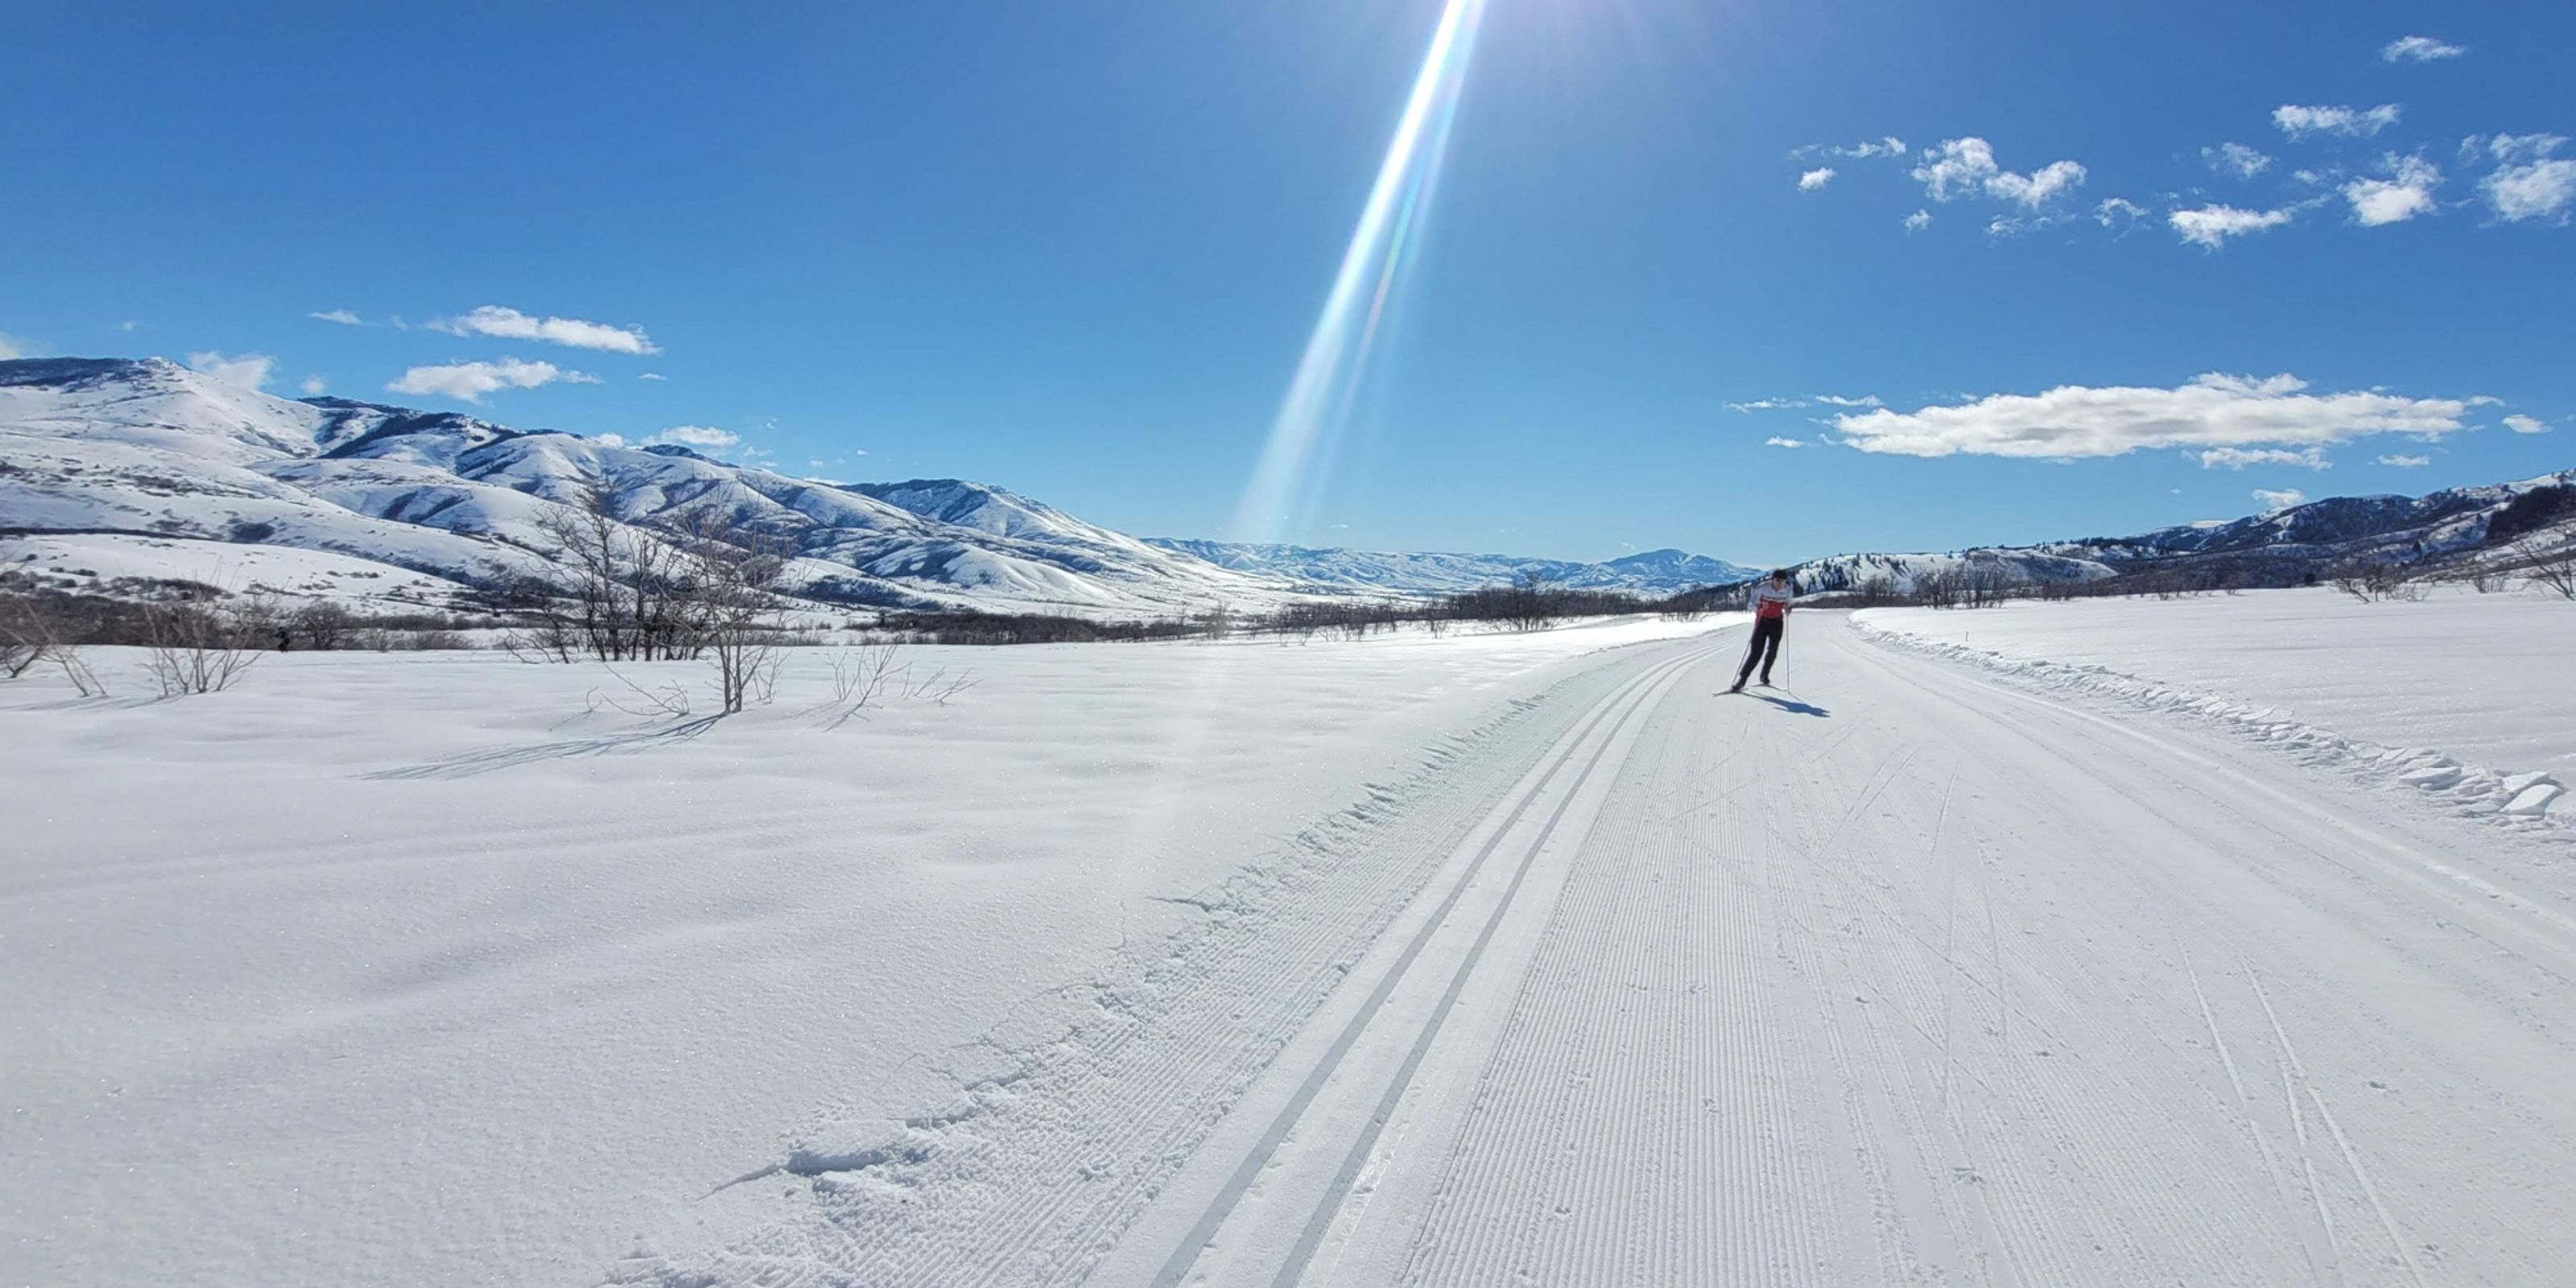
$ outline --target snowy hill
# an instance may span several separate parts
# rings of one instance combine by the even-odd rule
[[[1301,587],[1328,593],[1368,593],[1433,596],[1509,583],[1521,575],[1535,575],[1578,589],[1626,590],[1648,595],[1672,594],[1711,584],[1739,582],[1758,575],[1757,570],[1677,550],[1650,551],[1599,564],[1488,554],[1381,552],[1275,544],[1150,537],[1151,545],[1193,556],[1220,567],[1284,578]]]
[[[121,578],[189,580],[438,605],[550,572],[545,518],[596,490],[616,519],[653,528],[709,506],[788,542],[799,555],[788,575],[797,593],[823,604],[1133,616],[1265,608],[1303,596],[1442,596],[1535,575],[1568,587],[1658,596],[1749,581],[1759,570],[1667,548],[1595,564],[1490,554],[1392,552],[1127,536],[998,487],[951,478],[840,486],[717,461],[679,446],[626,447],[557,431],[517,429],[462,415],[333,398],[290,400],[246,390],[158,358],[0,361],[0,570],[34,567],[102,585]],[[2511,483],[2403,497],[2334,498],[2233,521],[2016,547],[1937,553],[1841,554],[1796,566],[1806,590],[1850,590],[1879,581],[1902,593],[1935,571],[1973,565],[2021,581],[2089,581],[2148,573],[2248,585],[2291,585],[2350,557],[2439,562],[2496,542],[2576,525],[2576,470]]]
[[[295,401],[244,390],[160,359],[0,361],[0,514],[10,563],[114,563],[121,575],[226,582],[248,575],[249,548],[284,548],[337,558],[291,564],[299,589],[371,595],[396,582],[429,603],[547,572],[543,516],[597,486],[616,518],[649,527],[709,505],[790,541],[800,556],[789,574],[802,595],[827,603],[1103,614],[1158,614],[1227,603],[1255,607],[1288,597],[1283,581],[1226,570],[1095,526],[1000,489],[950,480],[846,488],[715,461],[681,447],[623,447],[560,432],[519,430],[464,416],[330,398]]]
[[[2491,544],[2513,540],[2576,520],[2576,469],[2508,483],[2448,489],[2413,498],[2391,495],[2328,498],[2223,524],[2175,526],[2127,538],[2085,540],[2048,548],[2132,566],[2227,562],[2259,569],[2364,556],[2403,563],[2440,559]]]
[[[2125,537],[2095,537],[2021,547],[1993,547],[1941,553],[1837,555],[1796,565],[1800,586],[1810,591],[1846,591],[1880,580],[1899,593],[1913,591],[1926,574],[1964,566],[1993,571],[2014,582],[2049,583],[2140,576],[2175,576],[2189,585],[2296,586],[2340,564],[2362,559],[2410,566],[2435,564],[2538,536],[2547,544],[2576,538],[2576,469],[2513,482],[2442,490],[2419,497],[2383,496],[2329,498],[2231,521],[2174,526]]]

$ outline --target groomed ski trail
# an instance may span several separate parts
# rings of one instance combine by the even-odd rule
[[[2388,1284],[2559,1282],[2576,1263],[2576,921],[2510,845],[2201,730],[2106,716],[2000,685],[1979,671],[1873,646],[1833,615],[1808,613],[1791,630],[1800,688],[1723,697],[1743,635],[1604,660],[1612,683],[1450,845],[1424,878],[1352,891],[1350,902],[1401,897],[1294,1030],[1220,1097],[1175,1078],[1113,1099],[1147,1124],[1050,1108],[1063,1152],[1101,1157],[1115,1179],[1072,1189],[999,1165],[906,1196],[928,1246],[816,1210],[733,1254],[663,1266],[662,1283],[933,1283],[1143,1285]],[[873,1160],[813,1177],[818,1194],[877,1184]],[[1147,1126],[1175,1152],[1138,1171],[1128,1139]],[[1138,1040],[1193,1051],[1199,1035],[1179,1027]],[[949,1204],[993,1218],[965,1228],[936,1217]]]

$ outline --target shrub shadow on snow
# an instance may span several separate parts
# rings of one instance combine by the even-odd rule
[[[693,740],[714,726],[723,717],[712,714],[657,728],[522,746],[492,748],[434,762],[374,772],[361,776],[368,780],[460,779],[546,761],[634,752]]]

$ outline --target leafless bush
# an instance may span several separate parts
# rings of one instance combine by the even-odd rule
[[[829,660],[833,681],[833,700],[830,706],[838,711],[830,726],[836,728],[873,705],[879,705],[883,696],[900,684],[909,667],[897,668],[896,664],[902,645],[899,640],[886,639],[835,650]]]
[[[2527,546],[2525,552],[2529,561],[2522,565],[2521,571],[2527,585],[2576,601],[2576,542],[2569,542],[2553,549],[2536,545]]]
[[[48,651],[78,695],[84,698],[110,696],[108,688],[87,663],[83,650],[76,646],[57,646]]]
[[[31,645],[12,639],[0,639],[0,678],[15,679],[24,674],[26,670],[45,659],[47,651],[44,647]]]
[[[287,616],[286,626],[291,635],[304,647],[315,650],[335,650],[345,647],[356,625],[355,617],[342,605],[325,601],[315,601],[304,604]]]
[[[2424,584],[2413,577],[2409,569],[2402,565],[2386,561],[2362,559],[2348,561],[2333,568],[2328,575],[2328,584],[2364,603],[2394,600],[2421,600],[2426,592]]]
[[[690,558],[680,547],[617,518],[604,485],[586,486],[570,503],[550,508],[537,522],[562,579],[559,585],[528,584],[515,596],[536,620],[541,634],[578,640],[581,650],[606,661],[669,659],[694,656],[698,642],[685,617]],[[549,655],[554,649],[514,650],[524,657]]]
[[[1897,604],[1906,598],[1893,577],[1885,573],[1872,573],[1859,581],[1852,589],[1857,604],[1864,607]]]
[[[195,603],[154,604],[145,619],[148,634],[147,655],[150,671],[165,697],[206,694],[225,690],[257,661],[259,633],[269,629],[269,615]]]
[[[34,666],[46,660],[58,643],[58,635],[38,600],[13,598],[0,602],[0,673],[11,679],[17,678]]]
[[[529,626],[504,633],[498,640],[498,647],[523,663],[570,662],[585,649],[584,643],[568,622],[553,616],[543,616]]]
[[[648,690],[612,666],[607,669],[628,693],[624,700],[601,689],[590,690],[586,713],[595,712],[603,706],[631,716],[648,719],[659,718],[684,719],[692,715],[693,703],[686,687],[674,681],[657,690]]]
[[[727,715],[741,711],[747,699],[768,702],[783,660],[781,606],[775,589],[790,553],[784,543],[711,510],[702,511],[683,522],[681,534],[686,561],[670,592],[690,644],[702,646],[715,664],[721,708]]]
[[[927,700],[945,708],[952,699],[977,686],[980,682],[971,671],[953,674],[942,668],[917,679],[909,678],[910,667],[905,667],[905,678],[902,682],[903,696],[910,701]]]

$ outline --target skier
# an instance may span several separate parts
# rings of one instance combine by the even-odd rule
[[[1747,653],[1734,683],[1727,692],[1740,693],[1759,662],[1761,672],[1760,683],[1767,688],[1771,685],[1771,672],[1780,647],[1786,616],[1790,609],[1793,592],[1786,569],[1774,569],[1765,580],[1755,583],[1748,594],[1748,605],[1756,617]]]

